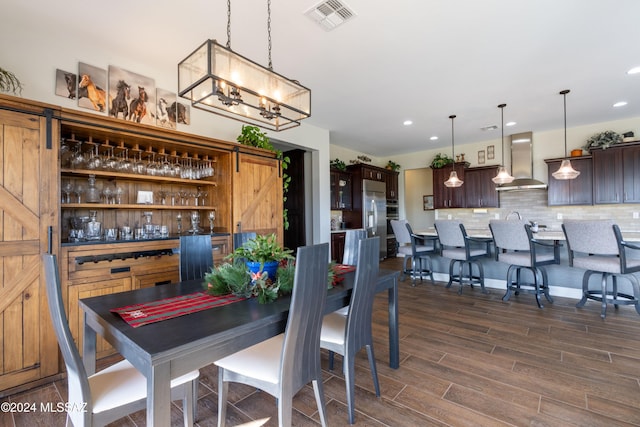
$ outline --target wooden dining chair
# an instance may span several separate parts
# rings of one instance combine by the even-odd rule
[[[349,425],[353,424],[355,417],[354,411],[355,383],[355,356],[362,348],[366,347],[375,389],[376,397],[380,397],[380,391],[376,365],[373,348],[372,323],[372,314],[376,280],[379,270],[379,257],[380,237],[375,237],[360,240],[359,245],[356,275],[350,301],[348,313],[346,317],[334,312],[323,317],[320,341],[320,347],[329,350],[329,370],[333,369],[334,353],[342,354],[343,358],[343,371],[345,378]]]
[[[363,229],[359,229],[355,230],[347,230],[345,233],[345,244],[343,257],[342,264],[349,265],[356,265],[358,257],[358,245],[360,240],[367,238],[367,231]]]
[[[213,255],[211,239],[211,235],[184,235],[180,237],[180,266],[179,271],[180,277],[180,281],[184,281],[198,279],[202,279],[210,270],[213,265]]]
[[[294,395],[308,383],[312,381],[320,420],[323,427],[327,425],[320,358],[320,332],[327,291],[329,248],[328,242],[312,246],[299,247],[297,251],[293,290],[286,328],[284,333],[237,352],[215,362],[219,369],[218,376],[218,427],[224,426],[226,421],[226,411],[229,382],[243,383],[261,389],[277,398],[279,426],[292,426],[292,402]]]
[[[57,263],[55,255],[43,254],[43,260],[49,309],[54,329],[67,371],[68,395],[66,402],[73,410],[67,411],[67,424],[70,420],[74,426],[103,426],[127,415],[146,408],[147,390],[147,381],[145,376],[125,359],[90,376],[86,373],[81,357],[72,337],[64,307]],[[199,372],[196,370],[171,380],[171,400],[183,399],[184,426],[192,426],[194,419]]]
[[[234,233],[233,236],[233,248],[234,250],[238,248],[243,246],[248,240],[255,239],[257,235],[255,232],[241,232],[239,233]]]

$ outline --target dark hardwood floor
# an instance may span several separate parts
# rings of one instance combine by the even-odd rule
[[[375,398],[365,351],[359,352],[356,381],[356,426],[607,426],[640,425],[640,317],[632,307],[609,308],[606,320],[600,319],[600,304],[590,300],[582,310],[575,308],[575,300],[556,298],[554,303],[538,310],[533,295],[525,294],[514,297],[507,303],[501,301],[502,291],[492,288],[487,296],[467,286],[459,296],[456,288],[445,289],[443,282],[432,285],[427,280],[413,288],[407,279],[400,286],[401,367],[397,370],[389,369],[386,294],[377,296],[374,318],[375,350],[382,394],[381,398]],[[276,402],[271,396],[248,387],[231,384],[227,426],[277,426]],[[344,383],[339,358],[333,373],[326,369],[327,356],[323,354],[325,380],[324,387],[330,426],[347,425]],[[214,426],[217,422],[216,369],[208,367],[201,371],[197,426]],[[0,426],[64,426],[64,414],[0,414]],[[319,426],[312,389],[308,385],[294,400],[294,426]],[[63,402],[66,395],[65,381],[55,383],[3,399],[20,402]],[[112,424],[116,426],[145,426],[143,411]],[[175,401],[172,411],[173,426],[182,425],[180,403]],[[383,262],[384,267],[400,268],[400,259]]]

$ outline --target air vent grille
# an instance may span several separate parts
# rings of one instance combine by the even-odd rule
[[[333,30],[335,28],[356,16],[354,12],[344,2],[337,0],[326,0],[317,4],[305,12],[304,14],[315,22],[327,31]]]

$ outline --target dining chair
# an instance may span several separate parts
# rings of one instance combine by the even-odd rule
[[[55,254],[42,254],[49,310],[54,329],[67,371],[68,395],[66,403],[72,408],[79,409],[67,411],[67,424],[70,420],[74,426],[103,426],[127,415],[146,408],[147,388],[147,379],[129,361],[123,360],[90,376],[86,373],[81,357],[72,337],[63,303],[59,272]],[[171,380],[171,400],[183,399],[184,426],[192,426],[194,421],[199,371],[195,370]]]
[[[242,232],[238,233],[234,233],[233,236],[233,248],[234,250],[244,245],[248,240],[255,239],[257,235],[255,232]]]
[[[484,272],[482,264],[477,260],[490,255],[490,248],[491,238],[481,238],[468,236],[464,226],[459,220],[436,220],[434,223],[442,251],[442,256],[451,259],[449,269],[449,280],[446,286],[447,288],[451,286],[454,281],[460,284],[458,293],[461,294],[463,289],[463,284],[469,284],[472,288],[474,284],[480,284],[482,293],[487,293],[484,284]],[[456,264],[458,264],[458,274],[453,273]],[[474,276],[473,267],[476,266],[478,273]]]
[[[565,220],[562,225],[568,247],[569,261],[570,266],[586,270],[583,276],[582,285],[582,297],[575,307],[583,307],[588,299],[596,300],[601,302],[601,318],[606,318],[607,304],[613,304],[616,309],[620,305],[634,305],[636,310],[640,315],[640,285],[638,279],[633,273],[640,272],[640,259],[628,257],[631,253],[640,254],[640,246],[624,241],[618,225],[612,220]],[[633,294],[619,292],[617,278],[623,278],[629,281]],[[600,289],[596,290],[589,289],[589,280],[592,275],[601,275]],[[611,277],[612,289],[608,291],[608,281]]]
[[[184,235],[180,237],[180,266],[179,271],[180,277],[180,281],[184,281],[198,279],[202,279],[210,270],[213,265],[213,255],[211,239],[211,235]]]
[[[218,368],[218,427],[224,426],[226,421],[226,411],[229,382],[243,383],[261,389],[277,398],[279,426],[292,426],[292,402],[294,395],[308,383],[312,382],[320,420],[323,426],[327,426],[320,356],[320,332],[327,291],[329,243],[310,246],[299,247],[297,251],[294,278],[294,284],[285,332],[216,361]]]
[[[506,281],[506,292],[502,299],[508,301],[513,290],[516,296],[521,292],[534,293],[538,307],[543,308],[540,297],[542,293],[550,303],[554,302],[549,293],[548,275],[545,266],[561,263],[559,249],[561,245],[557,242],[546,242],[535,239],[528,222],[523,220],[490,220],[489,225],[495,244],[496,251],[495,256],[497,261],[509,264]],[[521,273],[523,269],[531,271],[532,283],[524,282]],[[512,278],[515,272],[516,280]]]
[[[380,237],[375,237],[360,240],[359,245],[356,273],[347,316],[343,316],[335,312],[324,316],[320,339],[320,347],[329,350],[329,369],[333,370],[334,354],[337,353],[343,356],[343,371],[345,378],[349,425],[353,424],[355,417],[354,408],[355,386],[355,355],[364,347],[366,348],[375,389],[376,396],[380,397],[380,390],[373,347],[372,326],[372,314],[376,280],[379,270],[379,257]]]
[[[437,237],[416,236],[407,220],[390,220],[391,225],[397,244],[397,251],[404,256],[404,262],[401,277],[403,281],[406,274],[412,278],[412,286],[415,286],[415,281],[417,275],[422,282],[424,273],[429,276],[432,283],[434,282],[431,260],[431,255],[436,254],[436,245]],[[411,268],[408,267],[410,262]]]
[[[347,230],[345,233],[345,243],[342,264],[349,265],[356,265],[358,257],[358,245],[360,240],[367,238],[367,231],[364,229],[357,229],[355,230]]]

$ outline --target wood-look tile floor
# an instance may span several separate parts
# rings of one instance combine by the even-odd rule
[[[492,288],[487,296],[467,286],[461,296],[454,287],[446,289],[443,283],[431,284],[427,280],[411,288],[409,279],[400,285],[400,306],[401,367],[397,371],[388,367],[388,341],[386,296],[381,294],[376,299],[374,317],[375,350],[382,394],[381,398],[375,398],[365,350],[358,354],[356,379],[356,426],[607,426],[640,425],[640,317],[632,307],[609,308],[607,318],[600,319],[600,303],[590,300],[582,310],[575,308],[575,300],[558,298],[543,309],[537,309],[533,295],[525,294],[515,296],[507,303],[501,301],[502,291]],[[277,426],[275,398],[245,386],[231,384],[227,426]],[[326,352],[323,356],[325,382],[324,388],[330,426],[347,425],[344,384],[339,357],[334,372],[327,371]],[[217,424],[216,371],[212,366],[201,370],[196,426],[212,426]],[[64,414],[0,414],[0,426],[64,426]],[[312,389],[308,386],[294,398],[294,426],[319,426]],[[23,402],[64,402],[66,383],[61,381],[2,399]],[[111,424],[115,426],[145,426],[145,411]],[[174,402],[172,409],[173,426],[181,425],[181,402]],[[391,259],[382,264],[388,268],[400,268],[400,259]]]

